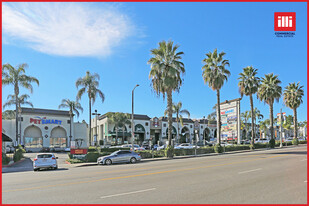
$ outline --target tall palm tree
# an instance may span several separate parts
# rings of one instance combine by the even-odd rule
[[[260,139],[262,135],[262,132],[265,134],[267,128],[267,124],[266,120],[264,121],[260,121],[259,127],[260,129]]]
[[[32,83],[36,83],[39,87],[39,80],[36,78],[25,74],[25,69],[29,66],[25,63],[19,65],[15,68],[9,64],[4,64],[2,67],[2,85],[13,85],[14,89],[15,100],[17,100],[15,104],[16,110],[15,114],[16,132],[16,142],[18,142],[18,118],[19,104],[18,99],[20,87],[23,87],[27,89],[32,93],[33,91]]]
[[[220,146],[221,140],[221,125],[220,106],[220,90],[222,87],[225,81],[227,81],[227,80],[230,75],[230,71],[224,67],[229,66],[229,61],[224,59],[223,58],[225,54],[224,52],[219,53],[218,55],[217,50],[216,48],[213,53],[210,52],[206,54],[206,58],[203,61],[204,65],[205,64],[202,68],[203,72],[202,74],[205,84],[208,84],[209,87],[217,93],[217,140]]]
[[[61,104],[57,107],[60,109],[61,108],[68,108],[70,109],[69,114],[70,112],[70,134],[69,138],[70,138],[69,146],[70,146],[72,139],[72,125],[74,112],[78,118],[79,116],[79,109],[82,113],[83,111],[83,109],[80,103],[76,101],[72,101],[68,99],[62,99],[62,100]]]
[[[75,84],[76,84],[76,88],[82,87],[78,90],[77,96],[77,100],[80,100],[81,98],[84,93],[87,93],[89,101],[89,145],[91,145],[91,138],[92,140],[91,133],[91,105],[93,105],[98,94],[101,99],[103,104],[105,97],[102,91],[98,89],[99,85],[100,76],[96,73],[92,74],[88,71],[87,71],[85,76],[81,78],[78,78]]]
[[[297,109],[303,101],[302,98],[304,96],[304,92],[303,88],[304,87],[299,85],[299,81],[296,85],[295,81],[294,83],[290,83],[287,87],[286,85],[283,95],[284,104],[293,110],[294,118],[294,138],[298,139],[297,138]]]
[[[182,58],[183,52],[178,52],[179,45],[174,45],[173,41],[167,41],[169,42],[163,41],[159,42],[159,47],[151,50],[151,57],[148,62],[151,66],[151,71],[150,69],[149,77],[151,80],[152,87],[158,96],[162,94],[164,99],[167,95],[168,122],[168,140],[169,146],[171,145],[172,129],[172,116],[173,110],[172,92],[175,91],[179,92],[180,87],[182,84],[183,79],[181,77],[185,72],[184,64],[181,60]]]
[[[177,133],[176,142],[179,143],[178,140],[179,142],[179,121],[183,127],[183,118],[182,114],[186,114],[188,117],[189,119],[190,117],[190,112],[188,110],[184,109],[182,111],[181,107],[182,109],[182,102],[178,102],[177,104],[175,103],[173,103],[172,110],[173,114],[176,114],[177,129],[178,129]],[[164,115],[168,114],[168,110],[165,110],[165,111]]]
[[[263,101],[269,105],[270,109],[270,127],[271,139],[274,139],[274,134],[273,125],[274,121],[273,114],[273,106],[275,99],[278,103],[282,93],[282,87],[280,86],[281,82],[278,78],[278,75],[274,75],[273,73],[265,75],[262,79],[260,86],[258,90],[258,95],[257,95],[260,100]]]
[[[33,107],[33,104],[29,101],[26,100],[29,98],[30,98],[30,96],[26,94],[24,94],[19,96],[17,101],[16,102],[15,95],[8,95],[7,99],[8,101],[3,105],[3,109],[5,109],[7,107],[18,104],[18,107],[21,108],[21,105],[28,105],[32,107]]]
[[[241,95],[241,97],[244,95],[249,96],[250,98],[251,113],[251,117],[255,117],[254,112],[253,100],[253,96],[258,90],[260,80],[259,77],[255,76],[257,75],[257,69],[256,69],[251,66],[247,66],[249,67],[243,68],[243,72],[239,74],[241,76],[237,79],[239,80],[238,84],[239,88],[239,91]],[[253,145],[254,144],[255,130],[254,122],[255,118],[251,118],[252,122],[251,121],[252,129],[252,134],[251,145]]]
[[[247,138],[248,128],[248,124],[247,123],[249,118],[250,118],[249,114],[250,116],[250,112],[248,111],[244,111],[246,112],[241,113],[241,117],[243,118],[245,123],[246,133],[245,132],[246,136],[246,140]]]

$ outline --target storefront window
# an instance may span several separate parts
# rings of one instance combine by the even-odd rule
[[[35,148],[42,147],[43,143],[43,138],[35,137],[25,137],[25,147],[30,147]]]
[[[66,148],[66,138],[58,138],[52,137],[54,138],[50,138],[50,147],[59,148]]]

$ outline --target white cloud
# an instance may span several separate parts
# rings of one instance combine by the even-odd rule
[[[6,38],[10,39],[3,42],[12,42],[12,40],[21,40],[27,42],[27,46],[33,49],[44,53],[63,56],[107,56],[111,54],[113,47],[117,46],[123,40],[132,35],[134,31],[134,27],[128,16],[120,12],[118,9],[104,3],[100,4],[74,3],[34,3],[3,3],[3,32]]]

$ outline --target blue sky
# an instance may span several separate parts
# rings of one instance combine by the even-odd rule
[[[147,63],[150,57],[150,50],[157,47],[160,40],[171,40],[180,45],[179,49],[185,53],[183,60],[185,67],[184,83],[179,92],[173,94],[173,102],[182,101],[184,108],[189,110],[192,118],[201,118],[212,112],[212,108],[216,102],[216,93],[204,84],[202,77],[202,61],[208,52],[217,49],[226,53],[225,58],[230,61],[231,76],[221,90],[221,101],[240,97],[237,86],[239,74],[244,67],[251,65],[257,69],[260,77],[272,72],[279,75],[283,88],[291,82],[301,82],[305,91],[304,101],[298,110],[298,120],[307,120],[307,18],[306,3],[170,3],[156,3],[148,2],[144,3],[3,3],[2,63],[9,63],[14,66],[23,63],[29,63],[26,74],[39,78],[40,87],[34,86],[34,92],[29,97],[35,108],[57,109],[63,98],[75,100],[77,92],[74,81],[84,76],[87,70],[98,73],[101,77],[99,89],[105,94],[106,99],[103,104],[98,98],[92,108],[102,114],[110,111],[131,112],[131,92],[136,83],[141,84],[135,91],[135,113],[159,117],[163,115],[167,102],[153,93],[148,78],[150,67]],[[296,32],[294,37],[286,38],[275,37],[274,26],[274,12],[296,12]],[[269,119],[269,106],[261,102],[254,96],[254,105]],[[80,101],[84,109],[78,120],[88,120],[88,100],[86,94]],[[274,103],[274,113],[279,112],[281,107],[288,114],[292,114],[292,110],[285,107],[281,98],[279,103]],[[1,99],[5,102],[7,95],[13,93],[13,86],[4,86]],[[249,98],[245,96],[241,102],[241,111],[250,110]],[[23,88],[20,93],[29,93]]]

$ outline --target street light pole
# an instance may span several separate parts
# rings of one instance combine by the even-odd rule
[[[139,84],[135,84],[137,85],[133,88],[132,93],[132,109],[131,124],[131,130],[132,132],[131,131],[132,145],[132,151],[134,151],[134,92],[135,88],[139,86]]]
[[[282,111],[282,107],[280,110],[280,147],[282,147],[282,126],[283,118]]]
[[[94,134],[95,139],[94,140],[95,146],[97,146],[97,132],[98,134],[97,129],[97,118],[99,114],[100,116],[99,112],[98,114],[96,109],[94,114],[93,112],[92,115],[95,115],[95,136]]]

